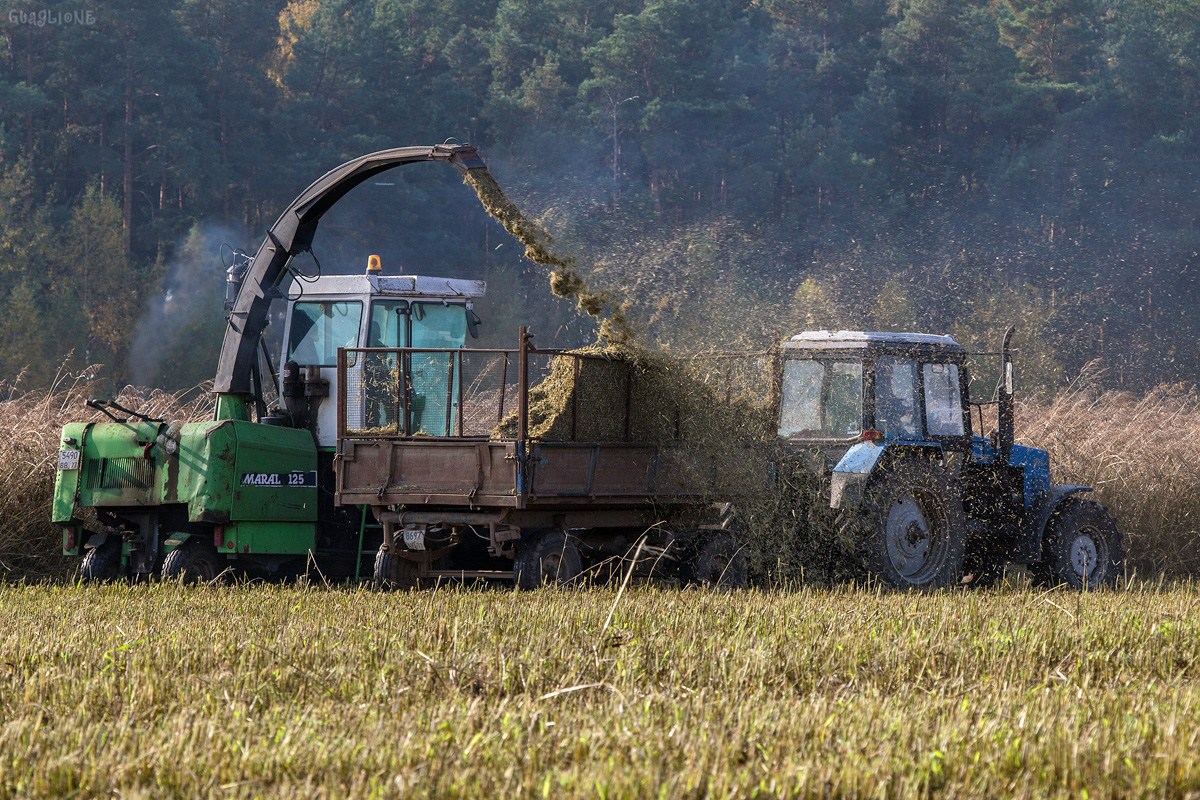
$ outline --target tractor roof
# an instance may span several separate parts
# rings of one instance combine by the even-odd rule
[[[820,330],[804,332],[794,336],[783,344],[784,349],[815,350],[882,349],[915,349],[949,351],[961,351],[961,346],[949,335],[893,332],[845,331]]]
[[[304,295],[364,295],[448,299],[461,298],[465,300],[482,297],[486,290],[486,283],[482,281],[407,275],[403,276],[388,276],[361,274],[345,275],[325,275],[303,283]]]

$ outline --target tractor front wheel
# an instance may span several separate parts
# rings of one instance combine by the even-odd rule
[[[962,575],[965,535],[965,516],[960,492],[940,468],[926,460],[911,460],[898,464],[868,484],[859,508],[843,515],[843,536],[856,544],[868,572],[895,588],[928,590],[954,586]]]
[[[1125,555],[1123,539],[1114,519],[1099,503],[1071,498],[1057,509],[1051,517],[1043,541],[1043,561],[1033,567],[1035,582],[1044,585],[1065,585],[1078,591],[1114,585],[1121,570]]]

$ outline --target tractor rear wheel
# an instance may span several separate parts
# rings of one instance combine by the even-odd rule
[[[711,588],[742,588],[747,584],[748,578],[746,558],[736,539],[731,533],[722,531],[701,538],[696,544],[694,553],[687,563],[688,582]]]
[[[1044,585],[1064,585],[1077,590],[1094,589],[1115,584],[1126,554],[1123,539],[1114,518],[1097,502],[1072,498],[1061,505],[1050,518],[1043,542],[1043,562],[1033,566],[1034,582]]]
[[[121,576],[122,570],[122,550],[120,537],[110,536],[104,543],[87,551],[84,556],[80,571],[80,581],[85,582],[105,582],[115,580]]]
[[[167,554],[162,564],[161,573],[162,580],[180,580],[186,583],[210,583],[216,580],[222,571],[218,553],[212,545],[197,539],[190,539]]]
[[[894,588],[927,590],[955,586],[962,573],[965,537],[965,517],[960,491],[940,468],[925,460],[912,459],[898,464],[867,484],[859,509],[842,515],[843,536],[855,543],[866,570]]]
[[[545,530],[519,546],[514,564],[514,578],[517,586],[522,589],[533,589],[545,584],[567,584],[577,579],[582,571],[582,559],[578,548],[571,537],[558,530]]]

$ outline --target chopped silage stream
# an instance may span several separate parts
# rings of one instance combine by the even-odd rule
[[[549,277],[551,290],[556,296],[575,301],[577,309],[590,316],[598,316],[607,311],[608,317],[600,322],[600,338],[614,344],[631,342],[634,337],[626,315],[626,305],[609,293],[592,288],[583,276],[575,259],[555,253],[551,248],[554,240],[543,228],[528,218],[507,196],[485,166],[468,170],[463,181],[475,190],[485,210],[525,247],[524,257],[537,264],[550,269]]]
[[[739,533],[757,576],[800,577],[826,582],[854,574],[846,552],[820,533],[828,528],[828,520],[797,516],[798,503],[818,491],[804,471],[771,457],[775,441],[770,399],[773,377],[766,361],[734,378],[732,368],[724,377],[706,360],[651,350],[640,344],[627,316],[628,303],[590,285],[575,259],[552,251],[553,237],[529,218],[508,198],[486,167],[469,170],[463,180],[475,190],[486,211],[525,246],[525,257],[548,270],[552,293],[576,302],[576,309],[591,316],[609,315],[599,324],[600,343],[554,358],[547,376],[529,389],[529,437],[546,441],[646,442],[680,449],[688,466],[685,479],[711,492],[714,503],[736,500]],[[510,414],[492,432],[498,438],[514,438],[517,431],[516,414]]]

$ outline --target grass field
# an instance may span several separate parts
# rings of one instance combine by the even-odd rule
[[[196,588],[160,584],[127,586],[0,586],[6,620],[0,631],[0,797],[122,796],[777,797],[1200,797],[1200,587],[1079,594],[1022,590],[924,595],[810,589],[716,593],[635,586],[619,598],[616,587],[564,592],[458,588],[397,594],[276,586]]]

